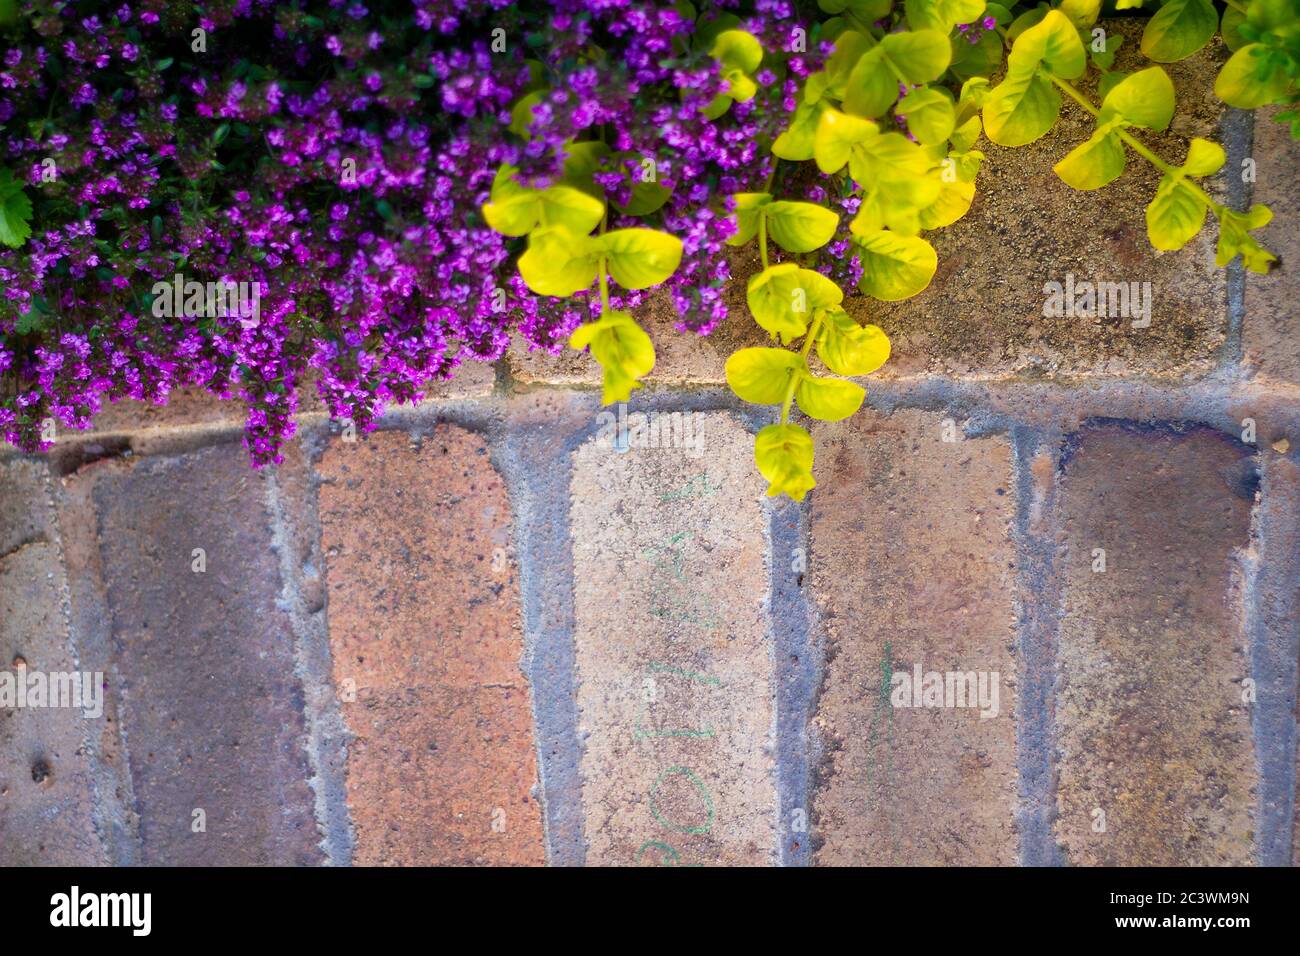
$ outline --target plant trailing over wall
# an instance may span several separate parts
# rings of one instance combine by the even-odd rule
[[[331,413],[371,429],[387,403],[412,401],[464,361],[499,359],[514,332],[535,349],[586,348],[602,366],[604,402],[626,401],[654,365],[654,345],[632,315],[648,289],[666,284],[684,333],[708,334],[724,317],[729,247],[752,246],[763,267],[747,284],[748,311],[773,344],[737,351],[726,363],[727,382],[743,401],[772,406],[775,421],[757,434],[754,456],[770,492],[802,499],[815,484],[813,438],[793,415],[832,421],[854,414],[866,398],[859,382],[889,358],[886,334],[849,314],[855,296],[893,303],[924,291],[938,267],[927,233],[958,221],[972,205],[987,142],[1013,148],[1045,136],[1068,98],[1095,117],[1093,135],[1062,154],[1054,171],[1074,189],[1100,189],[1122,175],[1131,152],[1163,173],[1146,215],[1154,248],[1179,250],[1215,217],[1219,260],[1262,272],[1273,258],[1250,234],[1271,216],[1263,206],[1236,212],[1216,202],[1198,182],[1225,164],[1221,146],[1194,138],[1182,157],[1160,157],[1141,137],[1170,126],[1177,95],[1161,64],[1189,57],[1220,33],[1232,52],[1215,86],[1230,105],[1296,104],[1297,0],[1229,0],[1222,16],[1210,0],[1167,0],[1146,21],[1140,51],[1154,64],[1126,75],[1114,69],[1118,40],[1097,25],[1102,0],[1007,4],[982,0],[758,0],[707,5],[555,0],[545,6],[459,0],[359,3],[212,2],[0,2],[6,50],[0,80],[0,259],[0,431],[26,449],[49,443],[48,423],[84,429],[106,399],[160,400],[186,384],[249,402],[246,442],[255,463],[274,460],[292,430],[298,384],[310,373]],[[261,319],[159,308],[157,288],[181,273],[187,278],[261,283]],[[1096,102],[1077,83],[1091,68],[1099,73]]]

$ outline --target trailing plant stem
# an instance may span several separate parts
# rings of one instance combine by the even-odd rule
[[[806,334],[804,343],[800,353],[801,363],[799,368],[792,370],[789,382],[782,406],[781,419],[781,424],[787,423],[792,402],[803,372],[807,371],[807,357],[819,331],[822,321],[823,313],[819,310]]]
[[[769,263],[767,247],[766,220],[766,216],[760,212],[759,217],[759,244],[761,260],[764,271],[769,267]]]
[[[1164,174],[1177,177],[1181,174],[1179,169],[1165,161],[1134,136],[1121,127],[1113,131],[1125,143]],[[1227,208],[1211,198],[1199,185],[1189,178],[1182,177],[1182,185],[1195,195],[1208,208],[1218,217],[1222,217]],[[1052,81],[1087,111],[1096,118],[1100,118],[1100,111],[1068,81],[1051,76]]]

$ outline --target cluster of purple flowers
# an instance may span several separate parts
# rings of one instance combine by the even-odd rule
[[[0,33],[0,168],[11,170],[32,202],[31,237],[18,249],[0,248],[0,436],[28,450],[47,445],[49,423],[86,429],[104,402],[127,398],[163,403],[177,387],[197,387],[248,404],[245,442],[256,465],[274,461],[293,429],[299,387],[312,380],[332,415],[369,429],[388,404],[417,400],[432,381],[450,376],[463,361],[499,359],[516,332],[532,347],[556,352],[599,303],[538,298],[525,288],[513,264],[522,243],[493,233],[478,212],[501,163],[515,164],[532,183],[556,179],[568,140],[602,138],[612,152],[595,176],[616,203],[626,200],[631,180],[628,156],[652,159],[671,197],[650,219],[684,240],[684,258],[669,287],[684,330],[707,335],[723,317],[731,193],[762,188],[772,162],[764,147],[788,121],[801,78],[820,66],[825,50],[791,53],[758,76],[760,95],[712,121],[700,111],[723,87],[716,63],[691,38],[711,17],[734,16],[771,51],[790,51],[794,12],[786,0],[724,1],[692,23],[680,8],[645,0],[565,0],[519,5],[499,0],[260,0],[71,2],[27,0]],[[156,314],[150,289],[177,274],[200,281],[258,282],[262,291],[260,322],[219,314]],[[506,133],[514,103],[540,89],[526,138]],[[616,305],[635,306],[640,294],[627,294]]]

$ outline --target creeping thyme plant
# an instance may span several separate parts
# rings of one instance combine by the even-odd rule
[[[859,381],[889,359],[888,337],[868,321],[871,300],[900,301],[924,291],[938,268],[929,233],[958,221],[973,204],[981,164],[1051,131],[1067,98],[1096,118],[1093,135],[1064,147],[1054,170],[1073,189],[1100,189],[1121,176],[1131,155],[1163,173],[1145,216],[1152,246],[1177,251],[1215,217],[1220,261],[1264,272],[1273,258],[1250,234],[1271,216],[1262,205],[1238,212],[1215,201],[1200,182],[1226,163],[1222,146],[1196,137],[1181,156],[1160,155],[1142,137],[1171,125],[1176,93],[1164,67],[1222,38],[1230,52],[1214,92],[1233,107],[1285,106],[1278,116],[1299,135],[1300,0],[1141,0],[1002,3],[979,0],[719,0],[715,3],[566,0],[514,5],[503,0],[0,1],[0,281],[0,433],[26,450],[49,445],[50,427],[87,428],[106,400],[165,400],[179,386],[246,400],[246,441],[254,465],[274,461],[292,431],[299,387],[311,376],[330,414],[372,429],[387,404],[413,401],[464,362],[499,360],[514,335],[536,350],[588,349],[602,366],[604,402],[626,401],[654,366],[654,345],[633,316],[651,288],[666,286],[682,333],[708,335],[724,318],[731,248],[748,247],[762,266],[747,285],[748,316],[771,336],[769,347],[740,349],[726,361],[727,383],[743,401],[772,407],[773,422],[756,435],[755,459],[771,493],[802,499],[813,486],[813,440],[801,419],[838,420],[856,413],[866,394]],[[159,314],[151,288],[181,273],[194,279],[261,282],[261,321],[252,325],[224,315]],[[1147,17],[1140,50],[1151,65],[1126,73],[1114,69],[1119,40],[1097,23],[1116,12]]]

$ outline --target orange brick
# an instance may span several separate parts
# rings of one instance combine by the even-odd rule
[[[522,649],[517,570],[511,553],[511,509],[504,484],[488,459],[484,439],[456,427],[442,426],[419,442],[400,432],[379,432],[355,443],[333,438],[321,461],[320,515],[325,556],[335,685],[350,732],[346,784],[356,836],[356,864],[542,864],[544,857],[528,684],[519,666]]]

